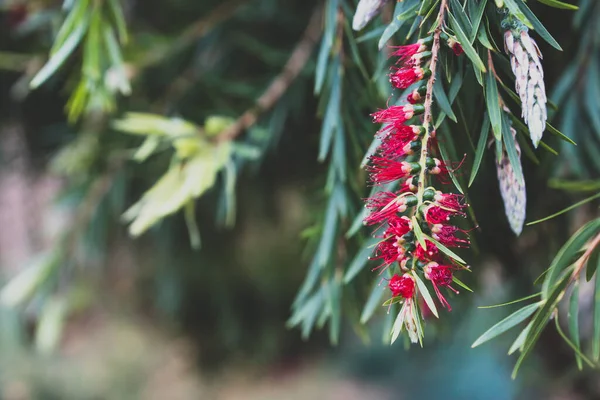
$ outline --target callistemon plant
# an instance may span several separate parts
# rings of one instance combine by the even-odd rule
[[[378,134],[382,142],[367,167],[373,185],[397,184],[398,189],[394,191],[380,191],[365,201],[370,213],[364,220],[364,224],[376,226],[374,235],[379,239],[373,258],[381,264],[374,269],[381,271],[392,269],[392,276],[387,283],[392,297],[385,304],[403,303],[391,332],[392,343],[405,328],[412,343],[421,342],[423,337],[422,318],[425,313],[438,314],[436,302],[430,291],[435,293],[439,305],[451,310],[450,303],[446,297],[449,292],[459,293],[452,286],[455,272],[467,267],[446,254],[451,254],[448,247],[468,247],[469,241],[466,232],[456,226],[455,219],[465,215],[464,211],[467,206],[462,195],[443,192],[433,187],[432,177],[438,176],[442,182],[449,169],[440,159],[433,122],[433,89],[437,74],[442,30],[444,23],[444,4],[441,8],[433,34],[420,39],[415,43],[393,48],[391,55],[397,59],[389,76],[390,83],[396,89],[407,89],[415,85],[403,105],[393,105],[372,114],[374,122],[384,124]],[[449,50],[456,54],[460,54],[457,41],[448,41]]]

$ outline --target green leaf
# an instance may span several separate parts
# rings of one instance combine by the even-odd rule
[[[369,260],[369,256],[373,253],[374,249],[374,245],[378,243],[379,239],[375,238],[371,238],[365,242],[360,250],[353,259],[349,265],[346,271],[344,278],[344,283],[348,283],[354,279],[363,269],[366,265]]]
[[[481,306],[477,308],[484,309],[495,308],[513,304],[523,301],[531,299],[539,296],[541,294],[539,293],[534,293],[536,294],[529,295],[519,299],[510,301],[508,302],[495,305],[485,306]]]
[[[486,73],[485,88],[485,97],[486,105],[489,117],[494,135],[497,140],[501,140],[502,134],[502,113],[499,102],[499,98],[497,86],[494,74],[491,72]]]
[[[392,344],[396,341],[400,334],[403,328],[404,324],[404,319],[406,314],[403,309],[407,306],[405,302],[402,306],[402,308],[398,314],[396,319],[393,325],[392,331],[391,344]]]
[[[592,347],[592,354],[594,361],[598,362],[600,359],[600,273],[596,272],[595,287],[594,301],[593,322]]]
[[[533,314],[539,308],[542,303],[538,301],[537,303],[531,304],[521,308],[497,323],[485,332],[473,343],[471,347],[474,348],[490,340],[507,331],[522,322]]]
[[[461,281],[455,276],[453,274],[453,282],[457,284],[459,286],[470,292],[473,292],[473,290],[469,288],[466,284]]]
[[[401,18],[401,14],[406,10],[404,10],[408,5],[404,2],[398,2],[395,7],[394,16],[392,20],[385,29],[379,40],[378,45],[378,49],[381,50],[392,36],[399,30],[405,21],[405,19]],[[417,2],[408,9],[414,12],[418,8],[419,4]]]
[[[573,287],[569,304],[569,311],[568,315],[569,325],[569,331],[573,342],[579,352],[580,352],[580,345],[579,322],[579,281],[576,281]],[[580,356],[576,352],[576,359],[577,365],[579,370],[582,370],[582,360]]]
[[[382,298],[387,288],[387,285],[381,283],[382,279],[378,274],[374,280],[373,284],[373,288],[369,297],[365,304],[362,312],[360,318],[360,322],[364,324],[369,321],[369,320],[380,305],[381,298]]]
[[[558,137],[562,140],[576,146],[577,144],[572,139],[568,137],[553,126],[549,123],[547,121],[546,125],[546,129],[552,134]]]
[[[517,349],[522,349],[525,339],[530,330],[532,326],[532,322],[529,322],[528,324],[523,331],[521,331],[509,349],[508,354],[509,355],[513,354]]]
[[[439,317],[436,306],[433,299],[430,294],[424,282],[423,282],[415,271],[413,270],[412,275],[415,279],[419,291],[423,297],[425,302],[430,309],[433,314],[436,318],[440,318]]]
[[[452,27],[464,51],[467,56],[472,62],[474,66],[477,69],[482,72],[486,72],[486,67],[468,38],[456,19],[453,15],[449,13],[448,16]]]
[[[418,242],[424,250],[427,248],[423,233],[417,219],[416,220],[416,216],[412,216],[412,222],[413,232],[414,232]]]
[[[61,26],[54,40],[52,47],[50,51],[50,55],[54,55],[62,47],[63,47],[67,39],[78,25],[81,25],[88,16],[88,11],[90,0],[78,0],[75,4]]]
[[[190,244],[192,249],[197,250],[201,249],[201,238],[199,229],[196,221],[195,202],[194,200],[189,200],[184,207],[184,213],[185,221],[188,231],[190,239]]]
[[[433,93],[439,107],[452,121],[457,122],[457,119],[451,107],[451,105],[440,79],[436,79],[433,88]]]
[[[527,334],[523,344],[522,351],[513,369],[512,378],[516,378],[519,369],[522,364],[533,348],[544,328],[552,316],[564,290],[570,281],[570,272],[568,269],[562,276],[556,285],[553,286],[547,298],[543,302],[543,306],[535,314],[531,322],[531,328]]]
[[[485,8],[487,4],[487,0],[480,0],[476,10],[476,14],[472,16],[472,28],[470,38],[470,42],[473,43],[477,37],[482,18],[484,14]]]
[[[542,298],[547,299],[551,290],[551,289],[555,284],[563,270],[573,262],[573,258],[576,253],[581,250],[590,238],[600,232],[600,219],[596,219],[587,223],[571,236],[571,237],[563,246],[556,255],[550,266],[550,270],[546,275],[546,277],[542,286]]]
[[[582,205],[592,201],[598,198],[600,198],[600,193],[598,193],[581,201],[574,204],[558,212],[538,220],[533,221],[526,224],[528,226],[532,225],[549,220],[558,216],[574,209]]]
[[[541,3],[555,8],[571,10],[578,10],[579,8],[578,6],[556,0],[537,0]]]
[[[548,183],[548,187],[555,189],[566,190],[566,191],[577,192],[600,191],[600,180],[585,180],[575,181],[556,179],[551,179]]]
[[[42,84],[59,69],[73,52],[84,36],[89,25],[90,19],[86,16],[74,29],[57,52],[53,54],[44,66],[34,77],[30,83],[30,88],[34,89],[38,87]]]
[[[119,0],[108,0],[108,5],[114,21],[117,28],[118,35],[119,37],[119,41],[123,44],[127,43],[128,39],[127,29],[125,19],[121,5]]]
[[[466,262],[461,258],[445,246],[435,239],[427,235],[423,234],[424,237],[428,240],[435,244],[437,248],[449,257],[455,260],[464,265],[466,265]]]
[[[587,363],[591,368],[595,368],[596,367],[581,351],[569,338],[565,335],[560,326],[558,315],[557,315],[555,319],[555,324],[557,331],[559,334],[568,345],[573,349],[576,354],[576,356]]]
[[[446,140],[438,142],[438,148],[443,162],[447,165],[451,165],[450,163],[453,158],[452,156],[448,154],[449,152],[446,146],[453,146],[452,142],[453,139],[449,131],[444,124],[441,129]],[[454,185],[459,192],[464,195],[464,191],[454,171],[448,169],[448,174]]]
[[[479,139],[472,168],[471,173],[469,180],[468,186],[470,188],[476,177],[481,164],[484,153],[490,126],[490,121],[487,113],[484,113],[484,119],[482,125]]]
[[[511,3],[516,5],[523,14],[531,24],[533,28],[545,41],[558,50],[562,51],[561,47],[558,43],[551,35],[535,15],[529,8],[522,0],[504,0],[507,4]]]

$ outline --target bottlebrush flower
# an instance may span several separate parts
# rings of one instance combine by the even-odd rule
[[[497,174],[499,183],[500,190],[504,205],[506,215],[511,228],[516,235],[521,234],[526,215],[526,189],[524,180],[518,180],[503,143],[503,151],[500,160],[496,159]],[[517,162],[521,163],[521,149],[515,137],[516,133],[513,127],[509,127],[512,133],[517,154]]]
[[[437,240],[442,244],[448,247],[467,247],[471,244],[468,238],[468,235],[466,239],[460,237],[456,235],[460,233],[467,235],[467,232],[455,226],[451,225],[436,224],[431,227],[432,237]]]
[[[397,237],[393,236],[380,242],[377,246],[374,256],[369,259],[374,260],[382,260],[382,264],[372,269],[375,270],[382,269],[382,271],[395,262],[401,261],[405,255],[405,251],[399,242]]]
[[[445,208],[453,210],[459,211],[465,208],[467,206],[464,202],[464,196],[459,194],[447,193],[442,193],[441,191],[437,191],[434,196],[434,199],[437,204]]]
[[[392,182],[408,177],[408,176],[419,172],[420,168],[419,164],[402,161],[403,162],[397,161],[383,157],[373,156],[370,159],[372,163],[367,169],[370,173],[370,177],[373,184],[377,185]]]
[[[378,192],[375,196],[371,197],[366,200],[366,208],[373,210],[364,220],[365,225],[370,225],[380,223],[397,214],[406,211],[407,207],[407,196],[399,196],[391,192]]]
[[[447,40],[447,44],[452,50],[455,55],[458,56],[462,55],[464,52],[464,50],[461,45],[455,38],[451,37]]]
[[[436,205],[430,205],[425,208],[424,215],[426,221],[430,224],[445,224],[449,221],[451,216],[457,213],[457,212],[442,208]]]
[[[439,251],[437,247],[430,241],[426,240],[426,249],[424,249],[418,242],[415,250],[413,254],[415,258],[421,261],[432,261],[438,259]]]
[[[547,117],[546,101],[547,103],[544,80],[544,73],[540,60],[542,57],[541,53],[536,43],[529,35],[526,26],[511,30],[507,30],[504,35],[505,51],[510,56],[511,68],[515,76],[515,88],[521,100],[522,116],[529,128],[531,139],[535,147],[537,147],[542,137],[545,128]]]
[[[421,57],[415,57],[428,50],[427,44],[428,40],[424,39],[420,39],[416,43],[407,45],[399,46],[391,46],[391,48],[395,50],[390,54],[390,57],[398,57],[397,63],[406,63],[410,64],[416,60],[420,60]]]
[[[414,116],[420,114],[424,111],[424,107],[421,105],[417,105],[407,104],[409,105],[397,106],[391,106],[386,109],[380,110],[370,115],[373,117],[373,122],[378,123],[384,123],[401,124],[410,119]]]
[[[428,72],[420,67],[413,67],[411,68],[401,68],[397,69],[394,73],[390,74],[390,81],[394,87],[401,89],[405,89],[425,77]]]
[[[451,311],[451,306],[441,293],[439,287],[446,287],[454,292],[458,294],[459,292],[451,286],[453,279],[453,268],[449,266],[445,266],[441,265],[436,262],[431,262],[423,268],[425,277],[432,282],[435,291],[440,303],[450,311]]]
[[[388,283],[388,287],[392,293],[393,297],[401,296],[406,299],[409,299],[413,297],[415,290],[415,282],[413,277],[408,274],[401,276],[394,274]]]

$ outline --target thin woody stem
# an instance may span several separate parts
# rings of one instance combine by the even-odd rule
[[[421,148],[419,162],[421,168],[418,183],[418,189],[417,193],[418,203],[417,208],[423,204],[423,195],[426,185],[426,170],[427,172],[426,162],[428,154],[428,143],[431,137],[430,127],[433,120],[432,112],[433,96],[433,88],[436,77],[436,71],[439,54],[440,44],[440,38],[444,21],[445,14],[447,7],[447,0],[441,0],[440,10],[436,22],[436,28],[434,33],[431,51],[431,59],[429,68],[432,73],[428,80],[426,88],[426,93],[424,103],[424,108],[423,127],[426,129],[421,142]]]

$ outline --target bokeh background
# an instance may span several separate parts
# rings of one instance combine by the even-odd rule
[[[303,280],[314,248],[310,239],[323,217],[327,164],[317,161],[321,120],[313,85],[316,56],[312,57],[272,111],[267,112],[244,138],[260,149],[258,156],[243,164],[236,183],[236,225],[230,226],[217,217],[222,199],[217,189],[198,200],[197,219],[202,235],[202,249],[192,250],[182,213],[171,216],[137,240],[131,239],[119,215],[163,172],[170,158],[158,156],[142,164],[122,160],[141,141],[110,129],[106,113],[93,113],[74,124],[67,121],[65,108],[78,66],[77,56],[35,92],[28,89],[28,82],[44,62],[54,34],[63,17],[59,0],[3,1],[0,16],[0,280],[5,284],[29,266],[60,258],[60,273],[53,274],[51,284],[23,279],[20,289],[28,294],[28,302],[17,306],[3,305],[0,311],[0,399],[326,399],[600,399],[600,383],[596,371],[577,371],[572,352],[553,331],[545,334],[516,380],[510,378],[514,359],[505,355],[513,339],[510,334],[473,350],[469,345],[489,326],[510,312],[505,308],[478,310],[479,305],[493,304],[533,293],[532,281],[542,272],[560,244],[597,209],[586,206],[539,229],[527,229],[517,241],[505,222],[491,157],[485,158],[481,174],[471,192],[480,227],[474,234],[478,248],[468,256],[474,271],[466,280],[476,291],[453,299],[453,312],[429,324],[425,348],[404,348],[400,342],[391,347],[382,342],[384,306],[368,326],[369,338],[343,322],[339,344],[332,345],[326,332],[318,330],[303,339],[300,329],[289,327],[290,307]],[[283,66],[320,2],[311,0],[192,1],[124,0],[131,39],[124,52],[133,86],[132,96],[119,98],[116,111],[135,110],[182,117],[200,123],[214,114],[235,117],[251,105]],[[548,179],[562,175],[587,178],[597,176],[594,168],[569,168],[569,159],[590,157],[571,150],[558,156],[540,153],[540,166],[525,162],[531,220],[573,203],[574,195],[547,187]],[[579,50],[581,31],[573,27],[573,14],[535,4],[531,6],[566,49],[562,55],[541,43],[548,86],[553,89]],[[364,40],[365,54],[375,54],[376,43]],[[582,311],[582,333],[592,331]],[[582,127],[562,126],[569,137]],[[370,109],[359,106],[367,124]],[[551,137],[549,143],[559,149],[563,145]],[[588,17],[600,22],[597,9]],[[364,142],[352,144],[364,153]],[[344,3],[351,13],[354,1]]]

